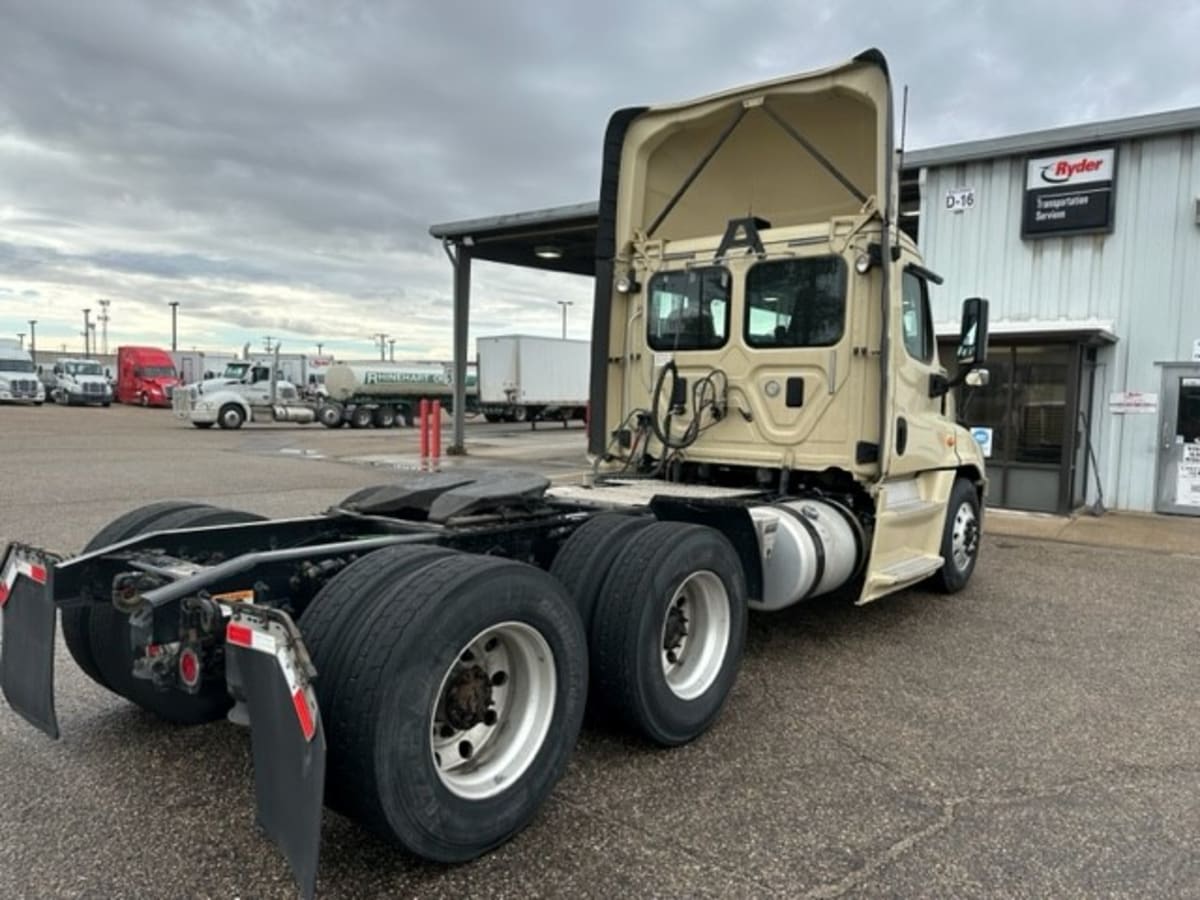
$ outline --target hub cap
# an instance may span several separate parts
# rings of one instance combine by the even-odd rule
[[[696,699],[709,689],[719,674],[728,648],[731,626],[728,594],[721,579],[712,571],[704,570],[690,574],[681,584],[669,601],[664,616],[661,634],[661,664],[667,685],[676,696],[684,700]]]
[[[477,801],[495,796],[520,778],[542,748],[553,717],[557,686],[553,653],[541,632],[522,622],[506,622],[485,629],[461,649],[443,677],[430,719],[430,750],[438,776],[444,786],[458,796]]]
[[[964,502],[959,507],[955,514],[952,533],[952,555],[954,563],[959,572],[964,572],[969,566],[972,559],[977,551],[979,534],[978,521],[973,506],[968,502]]]

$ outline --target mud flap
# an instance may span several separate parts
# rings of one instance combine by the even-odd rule
[[[325,736],[311,683],[314,673],[294,622],[283,612],[236,603],[226,629],[227,676],[232,694],[244,703],[250,720],[258,822],[287,858],[303,897],[313,898],[317,877],[326,759]]]
[[[2,623],[3,644],[0,648],[0,688],[10,706],[26,720],[56,740],[60,735],[54,705],[54,658],[56,623],[56,610],[49,585],[49,574],[55,560],[39,551],[14,544],[8,547],[0,568],[0,619]]]

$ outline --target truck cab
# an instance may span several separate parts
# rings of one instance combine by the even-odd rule
[[[19,342],[6,339],[0,342],[0,403],[30,403],[41,406],[45,399],[45,391],[36,371],[32,358]]]
[[[118,348],[116,400],[121,403],[148,406],[170,406],[174,389],[180,383],[174,363],[169,354],[159,348],[125,346]]]
[[[52,396],[55,402],[65,405],[86,404],[98,404],[108,408],[114,396],[106,374],[98,361],[86,359],[60,359],[53,366],[51,371],[54,381]]]
[[[897,185],[890,84],[882,56],[871,51],[842,66],[664,107],[623,110],[614,115],[608,129],[601,201],[592,372],[594,417],[589,444],[600,468],[700,486],[770,490],[782,498],[806,498],[809,514],[832,502],[854,519],[856,553],[861,603],[946,571],[945,536],[973,565],[986,480],[982,453],[967,430],[956,422],[952,388],[985,358],[987,302],[973,297],[964,302],[964,334],[953,377],[937,356],[928,296],[942,280],[924,266],[916,245],[896,227]],[[772,542],[790,513],[754,515],[762,554],[769,558]],[[790,596],[764,600],[768,608],[792,602]]]

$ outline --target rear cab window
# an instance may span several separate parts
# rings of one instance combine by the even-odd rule
[[[647,342],[651,349],[658,351],[719,349],[727,342],[729,333],[731,278],[728,270],[718,265],[657,273],[649,280],[647,312]]]
[[[844,334],[847,273],[844,261],[838,256],[817,257],[769,261],[756,264],[747,274],[745,292],[745,340],[748,345],[759,348],[825,347],[837,344]]]

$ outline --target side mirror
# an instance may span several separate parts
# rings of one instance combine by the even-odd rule
[[[989,305],[986,299],[975,297],[964,300],[959,344],[956,353],[956,359],[961,370],[975,368],[987,360]]]
[[[112,377],[112,373],[111,368],[105,368],[104,373],[105,373],[105,377],[111,379]]]
[[[985,387],[990,383],[990,372],[986,369],[973,369],[967,373],[964,380],[964,384],[968,387],[976,388]]]

